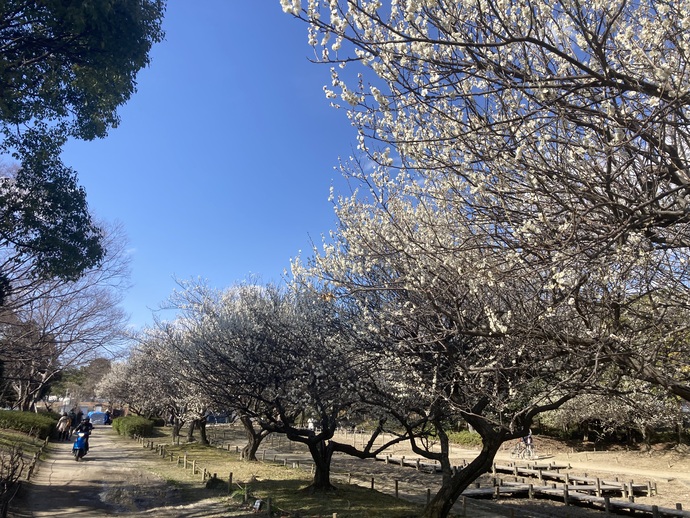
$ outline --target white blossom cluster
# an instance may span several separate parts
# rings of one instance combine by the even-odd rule
[[[611,362],[690,397],[687,367],[670,360],[688,353],[682,322],[686,321],[688,233],[690,191],[688,151],[690,8],[688,0],[580,3],[564,0],[549,3],[528,0],[312,1],[296,16],[309,23],[310,40],[324,61],[333,65],[328,95],[343,97],[350,121],[359,131],[358,157],[345,166],[348,174],[364,183],[359,197],[339,199],[340,229],[327,241],[317,264],[321,274],[350,294],[370,290],[422,293],[438,314],[465,323],[470,306],[474,311],[471,332],[528,343],[537,338],[553,350],[595,362],[597,373]],[[459,308],[453,312],[432,299],[453,292]],[[491,367],[500,355],[487,353],[484,363]],[[338,49],[329,46],[333,36],[338,39]],[[398,318],[401,307],[389,309]]]

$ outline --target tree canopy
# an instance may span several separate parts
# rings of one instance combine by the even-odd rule
[[[685,331],[688,276],[688,129],[687,2],[619,1],[591,3],[475,0],[392,3],[386,6],[377,1],[294,2],[284,0],[283,9],[309,23],[309,39],[320,61],[333,64],[332,81],[324,91],[359,130],[359,158],[368,174],[374,164],[397,171],[438,192],[439,199],[462,226],[472,225],[491,249],[500,251],[502,270],[524,283],[537,278],[544,289],[524,292],[523,302],[541,305],[541,318],[511,318],[492,303],[485,313],[503,314],[506,331],[513,336],[540,337],[558,347],[579,348],[582,355],[594,355],[689,400],[689,385]]]
[[[508,0],[438,0],[383,3],[377,0],[281,0],[284,11],[306,22],[317,61],[331,65],[331,83],[323,89],[335,108],[343,109],[358,132],[358,151],[340,165],[357,190],[335,200],[340,225],[317,251],[309,271],[337,295],[355,299],[363,311],[362,325],[388,342],[391,354],[420,369],[420,379],[445,397],[445,403],[478,427],[490,458],[492,444],[524,428],[539,411],[556,406],[582,392],[619,391],[628,375],[690,400],[687,329],[689,164],[688,158],[688,3],[684,0],[665,2],[619,0],[603,2]],[[427,516],[445,516],[463,484],[460,473],[427,510]]]
[[[11,269],[16,263],[32,262],[35,274],[74,280],[85,270],[99,263],[105,254],[100,232],[89,214],[84,191],[78,184],[75,172],[60,161],[60,150],[68,138],[90,139],[102,137],[120,121],[116,110],[127,101],[136,89],[136,73],[149,63],[151,46],[163,38],[161,24],[166,2],[159,0],[34,1],[28,0],[7,0],[0,7],[0,153],[18,165],[11,174],[2,174],[0,185],[0,237],[2,296],[8,292],[12,274]]]

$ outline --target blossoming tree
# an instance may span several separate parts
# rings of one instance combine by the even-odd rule
[[[243,458],[253,460],[261,440],[269,433],[284,433],[289,440],[304,444],[309,450],[315,465],[314,478],[311,489],[315,491],[333,490],[330,480],[330,464],[333,453],[338,451],[364,458],[373,457],[389,446],[406,438],[406,433],[398,434],[383,444],[373,444],[384,428],[381,422],[364,446],[360,448],[334,440],[335,431],[346,421],[362,422],[364,415],[378,417],[371,404],[362,399],[361,390],[377,365],[369,363],[366,351],[359,350],[344,327],[345,308],[337,308],[334,299],[313,290],[291,291],[268,285],[244,284],[219,292],[200,284],[192,284],[176,295],[176,307],[182,311],[179,319],[187,330],[176,343],[177,353],[186,373],[218,407],[235,412],[247,431],[248,442]],[[308,418],[313,419],[314,427],[308,426]]]
[[[371,162],[420,175],[434,182],[442,176],[455,176],[453,206],[483,224],[482,233],[501,245],[504,258],[523,279],[538,278],[549,294],[541,319],[521,322],[511,319],[510,336],[538,337],[560,348],[577,349],[689,400],[690,384],[685,333],[688,268],[687,254],[690,189],[688,170],[688,125],[689,89],[687,0],[665,2],[616,0],[607,2],[462,0],[413,1],[384,3],[377,0],[280,1],[285,11],[309,23],[309,39],[321,61],[332,64],[332,83],[324,90],[335,106],[346,109],[350,120],[359,132],[359,150]]]
[[[411,412],[426,418],[419,425],[432,428],[442,447],[438,452],[415,440],[418,435],[405,419],[400,419],[417,454],[439,461],[444,475],[441,489],[428,506],[425,516],[446,516],[458,496],[475,478],[490,469],[494,456],[504,441],[526,435],[533,418],[543,411],[556,408],[583,391],[606,389],[598,380],[598,372],[605,370],[609,381],[619,376],[615,365],[600,366],[590,354],[578,348],[555,347],[542,324],[554,295],[548,270],[529,269],[529,277],[522,274],[532,264],[507,258],[500,236],[488,236],[485,229],[492,223],[458,208],[457,176],[415,178],[405,173],[392,178],[385,167],[350,177],[351,184],[360,179],[363,188],[352,196],[338,199],[337,209],[340,226],[307,268],[296,262],[292,267],[299,276],[316,276],[336,295],[355,302],[360,316],[352,328],[378,365],[388,365],[397,378],[380,369],[374,383],[375,404],[395,417]],[[448,426],[461,418],[481,434],[483,447],[477,458],[461,470],[454,470],[449,457]],[[579,323],[555,313],[548,320],[561,319],[562,332],[577,332]]]

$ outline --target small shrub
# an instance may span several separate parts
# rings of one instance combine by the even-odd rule
[[[112,428],[120,435],[131,437],[136,435],[144,437],[151,436],[153,431],[154,424],[151,420],[138,416],[127,416],[114,419],[112,423]]]
[[[448,434],[450,441],[457,444],[465,446],[478,447],[482,447],[482,441],[481,436],[477,433],[464,430],[457,432],[452,432]]]
[[[156,417],[152,419],[153,425],[155,427],[164,427],[166,423],[165,421],[166,420],[161,417]]]
[[[36,436],[42,439],[49,437],[54,430],[57,422],[53,414],[39,414],[32,412],[27,412],[7,410],[0,410],[0,428],[14,430],[22,432]]]

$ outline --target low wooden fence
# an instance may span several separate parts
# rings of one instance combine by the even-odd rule
[[[40,457],[44,451],[49,441],[49,437],[48,436],[40,447],[38,451],[36,451],[28,467],[26,478],[27,481],[29,481],[34,472],[37,463]]]
[[[583,505],[610,513],[632,513],[658,518],[667,517],[690,518],[690,512],[682,509],[682,504],[678,503],[675,509],[661,508],[655,505],[645,505],[634,501],[636,496],[650,496],[656,493],[656,483],[636,483],[631,480],[626,482],[576,475],[561,471],[571,467],[563,465],[534,463],[526,466],[494,464],[492,471],[493,476],[491,485],[482,487],[478,484],[466,490],[453,511],[466,516],[467,498],[497,498],[506,497],[547,498],[561,501],[568,505]],[[166,445],[156,444],[150,439],[138,437],[144,448],[156,451],[161,457],[166,458],[185,469],[191,469],[194,475],[200,475],[201,482],[217,478],[217,474],[200,465],[186,455],[176,455],[166,450]],[[403,480],[394,478],[393,484],[378,484],[374,477],[363,477],[357,474],[331,472],[332,479],[391,493],[397,498],[401,497]],[[375,460],[405,468],[434,473],[440,470],[439,465],[426,459],[387,455],[378,455]],[[312,474],[315,466],[312,462],[296,459],[292,453],[269,453],[264,449],[259,454],[260,460],[295,469],[308,469]],[[418,487],[405,487],[405,498],[420,503],[431,500],[432,488],[426,488],[420,496]],[[231,472],[227,480],[228,492],[244,490],[246,503],[248,498],[246,486],[234,485]],[[240,454],[239,448],[216,438],[214,446]],[[271,502],[254,502],[263,510],[265,504],[270,510]],[[511,475],[514,480],[506,480],[498,475]],[[461,470],[464,466],[454,466],[454,470]],[[529,483],[530,478],[539,484]],[[619,496],[621,500],[611,499]]]
[[[248,484],[242,485],[233,481],[233,472],[229,473],[227,479],[220,478],[217,473],[202,465],[185,453],[181,455],[169,450],[166,444],[157,443],[151,439],[135,435],[134,440],[138,441],[143,448],[154,452],[161,457],[185,470],[190,469],[193,476],[199,476],[200,482],[214,484],[218,488],[221,484],[227,487],[228,494],[239,491],[244,493],[244,502],[249,504]],[[262,462],[269,462],[290,469],[306,469],[313,473],[315,464],[297,459],[289,459],[289,455],[268,454],[266,450],[262,450],[259,456]],[[384,485],[377,483],[375,477],[362,477],[352,473],[341,473],[331,472],[332,479],[368,487],[373,490],[390,489]],[[263,500],[256,500],[253,505],[256,511],[269,510],[269,517],[271,509],[278,510],[273,505],[270,498]],[[453,510],[460,512],[462,516],[466,516],[467,501],[463,496]],[[397,498],[401,498],[401,480],[394,480],[393,495]],[[235,452],[239,456],[239,447],[228,444],[224,445],[216,445],[216,447]],[[432,494],[431,488],[427,488],[422,496],[428,504]],[[337,513],[333,513],[333,518],[337,518]],[[420,503],[421,499],[415,499]]]
[[[5,492],[0,497],[0,518],[6,518],[11,504],[21,488],[21,472],[17,480],[6,488]],[[25,465],[26,469],[26,481],[30,480],[37,466],[37,464],[49,441],[49,437],[46,438],[39,448],[34,454],[28,465]]]

